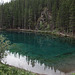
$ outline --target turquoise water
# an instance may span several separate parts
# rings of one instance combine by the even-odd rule
[[[3,34],[9,41],[10,39],[11,45],[10,50],[7,52],[8,54],[7,58],[3,60],[8,63],[6,64],[9,64],[15,66],[18,64],[20,64],[22,64],[23,61],[23,63],[24,64],[24,62],[27,62],[28,64],[25,65],[27,65],[25,68],[24,65],[23,65],[20,65],[20,67],[21,68],[27,69],[34,72],[40,73],[42,73],[37,71],[41,71],[40,70],[35,69],[37,68],[40,69],[41,69],[41,70],[44,73],[42,70],[44,70],[41,68],[40,67],[44,67],[49,68],[49,69],[44,69],[45,72],[45,74],[48,70],[49,70],[51,69],[49,67],[54,67],[60,71],[60,69],[56,66],[60,64],[61,65],[60,63],[63,62],[63,64],[66,62],[70,61],[74,61],[70,63],[72,66],[72,63],[75,68],[75,64],[73,64],[74,62],[75,56],[74,58],[75,52],[75,40],[73,39],[67,38],[57,37],[52,35],[48,35],[44,34],[44,35],[36,33],[22,32],[18,32],[14,31],[16,32],[8,31],[1,31],[0,34]],[[8,57],[11,57],[11,59],[13,60],[12,62],[8,62],[11,60]],[[30,63],[32,66],[33,67],[28,67],[30,66],[29,63]],[[15,64],[12,64],[16,62],[17,64],[13,65]],[[35,67],[37,66],[36,65],[38,64],[39,67]],[[56,73],[53,75],[57,75]],[[33,68],[34,66],[35,70]],[[73,71],[75,69],[74,67]],[[47,74],[50,75],[50,74],[51,73]],[[70,59],[73,58],[72,60]],[[18,60],[20,59],[21,61]],[[15,56],[13,57],[11,56]],[[63,61],[64,59],[64,63]],[[13,62],[14,60],[15,62]],[[18,67],[19,67],[19,66],[16,66]],[[60,75],[59,73],[58,75]],[[18,59],[15,59],[16,58]],[[40,63],[40,66],[39,65]],[[61,68],[62,70],[62,67]]]

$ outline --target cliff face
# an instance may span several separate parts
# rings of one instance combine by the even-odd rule
[[[37,21],[37,29],[42,30],[52,30],[54,27],[52,23],[52,16],[50,11],[46,8],[44,8],[43,11],[42,11],[40,16]]]

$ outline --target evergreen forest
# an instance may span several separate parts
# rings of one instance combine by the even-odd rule
[[[74,36],[75,30],[75,0],[10,0],[12,1],[8,3],[4,3],[0,4],[0,28],[13,29],[18,29],[16,28],[24,29],[39,30],[47,30],[51,31],[53,30],[57,30],[61,32],[72,33]]]

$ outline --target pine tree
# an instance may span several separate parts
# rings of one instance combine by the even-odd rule
[[[75,0],[72,0],[72,2],[70,8],[70,22],[69,25],[70,23],[69,27],[70,25],[70,29],[74,35],[75,29]]]

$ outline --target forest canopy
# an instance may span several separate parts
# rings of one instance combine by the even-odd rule
[[[11,0],[11,2],[2,4],[0,6],[0,28],[14,28],[12,29],[20,27],[22,29],[31,29],[36,30],[34,29],[43,30],[52,30],[56,29],[60,31],[70,33],[71,31],[74,35],[75,31],[75,0]]]

